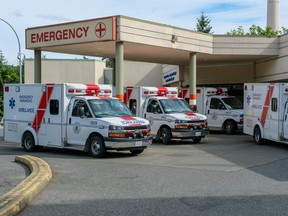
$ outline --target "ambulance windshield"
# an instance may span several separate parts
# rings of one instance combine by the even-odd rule
[[[179,99],[178,98],[174,99],[161,99],[159,100],[163,109],[165,113],[185,112],[193,112],[189,105],[183,99]]]
[[[95,117],[97,118],[115,116],[132,116],[132,114],[131,112],[125,104],[121,101],[117,99],[113,99],[107,98],[109,99],[94,99],[88,100],[88,102]]]
[[[231,110],[236,109],[243,109],[243,105],[241,101],[238,98],[234,97],[229,97],[225,98],[222,98],[223,101],[226,105],[227,109]]]

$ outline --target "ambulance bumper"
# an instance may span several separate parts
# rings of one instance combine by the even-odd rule
[[[209,130],[207,129],[203,130],[184,130],[186,131],[180,130],[182,131],[176,130],[172,130],[172,136],[175,138],[183,138],[181,139],[185,138],[189,139],[198,138],[204,138],[209,132]]]
[[[243,123],[237,123],[237,127],[239,131],[243,131]]]
[[[152,144],[152,136],[149,137],[141,139],[130,139],[112,138],[105,138],[105,144],[107,149],[114,150],[127,150],[140,149],[144,149],[148,147],[148,146]]]

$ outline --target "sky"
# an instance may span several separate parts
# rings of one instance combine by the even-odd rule
[[[174,1],[168,0],[107,0],[103,1],[95,0],[44,0],[1,0],[0,14],[0,18],[6,21],[0,20],[0,49],[8,64],[18,65],[18,61],[17,57],[19,50],[19,45],[15,34],[12,29],[13,28],[18,36],[20,44],[21,53],[21,57],[34,58],[34,52],[25,48],[25,29],[34,27],[84,20],[117,15],[122,15],[154,22],[192,30],[196,29],[197,20],[201,15],[201,11],[211,20],[212,34],[225,34],[233,29],[242,26],[247,33],[250,27],[254,24],[263,28],[266,26],[267,6],[267,0],[193,0],[178,0]],[[280,0],[280,26],[288,27],[288,0]],[[76,58],[80,59],[84,56],[58,54],[49,52],[41,52],[47,58],[75,59]],[[12,28],[6,23],[7,22],[12,26]]]

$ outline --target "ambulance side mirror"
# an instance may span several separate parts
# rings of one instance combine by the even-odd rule
[[[78,107],[77,110],[77,116],[81,117],[79,118],[84,118],[85,116],[85,112],[84,107]]]

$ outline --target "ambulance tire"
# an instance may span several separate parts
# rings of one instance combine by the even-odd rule
[[[142,153],[144,150],[145,149],[140,149],[136,150],[130,150],[130,151],[133,155],[137,155]]]
[[[263,138],[262,137],[260,128],[259,128],[257,125],[254,129],[253,137],[256,144],[258,145],[262,145],[264,142]]]
[[[165,126],[166,127],[162,127],[160,133],[160,137],[163,144],[169,144],[171,141],[172,136],[170,128]]]
[[[35,144],[35,141],[33,136],[30,132],[26,132],[23,134],[22,141],[22,145],[25,151],[28,152],[33,152],[37,150],[37,148]]]
[[[202,138],[195,138],[194,140],[193,138],[193,143],[197,143],[195,144],[200,143],[201,139]]]
[[[236,127],[235,122],[234,122],[230,120],[228,120],[225,125],[225,129],[227,134],[232,135],[235,133]]]
[[[106,154],[106,147],[104,142],[102,138],[98,136],[94,136],[90,138],[89,143],[89,151],[90,155],[94,157],[95,158],[101,158],[105,156]]]

